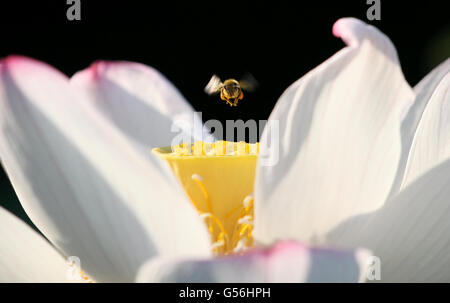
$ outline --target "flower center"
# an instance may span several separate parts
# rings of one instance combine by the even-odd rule
[[[194,143],[153,149],[154,153],[168,162],[174,174],[179,180],[192,203],[204,220],[210,234],[212,251],[217,254],[227,254],[244,250],[253,244],[252,232],[253,228],[253,199],[252,195],[259,144],[250,144],[243,142],[235,142],[219,141],[215,143],[205,143],[200,141]]]

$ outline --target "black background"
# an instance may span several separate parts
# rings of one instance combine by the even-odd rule
[[[341,1],[260,1],[250,2],[212,1],[206,2],[188,1],[178,2],[81,0],[81,21],[68,21],[66,17],[67,4],[65,0],[51,1],[18,1],[0,4],[0,24],[2,28],[0,43],[0,58],[12,54],[22,54],[47,62],[70,76],[98,59],[138,61],[154,67],[163,73],[181,92],[197,111],[202,111],[204,120],[213,119],[224,121],[228,119],[267,119],[277,99],[288,86],[307,72],[327,59],[345,45],[331,34],[332,24],[341,17],[352,16],[374,25],[390,37],[397,49],[405,78],[413,86],[434,67],[450,55],[450,31],[448,13],[444,5],[445,1],[393,1],[381,0],[381,21],[368,21],[366,17],[368,6],[365,0]],[[259,81],[258,91],[247,95],[237,108],[231,108],[217,98],[207,96],[202,90],[214,72],[223,78],[238,78],[248,71]],[[0,204],[27,220],[19,204],[6,175],[0,171]]]

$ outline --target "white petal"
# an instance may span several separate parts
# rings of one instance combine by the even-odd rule
[[[345,230],[347,234],[346,238],[340,241],[340,247],[352,247],[363,246],[369,248],[381,260],[381,282],[450,282],[450,160],[447,160],[414,181],[398,195],[386,203],[384,207],[376,212],[350,219],[328,235],[331,239]]]
[[[100,115],[82,106],[78,95],[65,76],[45,64],[23,57],[8,57],[3,63],[0,70],[0,156],[5,169],[27,214],[36,225],[57,248],[67,256],[78,256],[85,270],[92,279],[99,281],[131,281],[143,261],[158,254],[181,255],[209,255],[209,238],[203,223],[181,189],[177,184],[166,166],[160,166],[159,160],[151,156],[145,157],[134,149],[125,138]]]
[[[154,147],[170,146],[174,137],[182,131],[174,126],[174,121],[196,140],[202,140],[202,119],[194,113],[193,109],[172,83],[156,70],[143,64],[128,62],[110,62],[98,61],[87,69],[77,73],[71,78],[71,84],[86,93],[85,101],[106,118],[130,139],[145,149],[148,150]],[[205,130],[205,141],[209,141]]]
[[[62,256],[41,236],[19,219],[0,207],[0,283],[45,282],[76,282],[66,279],[68,273],[71,269]]]
[[[426,104],[414,135],[411,148],[406,165],[406,169],[401,187],[404,188],[419,176],[428,170],[449,158],[450,156],[450,94],[449,90],[450,86],[450,58],[433,72],[419,84],[417,91],[418,97],[416,101],[419,105]]]
[[[337,251],[326,249],[309,248],[294,242],[281,242],[266,250],[253,250],[242,255],[238,255],[213,259],[193,260],[169,258],[157,258],[146,263],[139,272],[136,282],[203,283],[258,283],[267,282],[271,283],[328,282],[356,282],[364,280],[370,253],[362,249],[354,251]]]
[[[400,155],[400,126],[403,109],[411,104],[413,93],[402,74],[394,47],[388,38],[375,28],[355,19],[348,18],[337,21],[333,28],[334,34],[343,38],[349,45],[289,87],[281,97],[270,117],[270,121],[279,120],[279,153],[276,152],[276,140],[270,147],[267,142],[278,136],[277,129],[266,128],[262,137],[255,186],[255,238],[264,243],[270,243],[276,239],[289,238],[320,243],[327,232],[342,221],[354,215],[374,210],[382,206],[392,185]]]
[[[400,163],[393,186],[391,190],[391,195],[394,195],[398,193],[405,174],[405,170],[412,143],[420,120],[423,114],[424,110],[436,88],[450,69],[450,58],[437,67],[431,72],[414,87],[415,97],[413,105],[405,108],[405,116],[401,126],[402,148]]]

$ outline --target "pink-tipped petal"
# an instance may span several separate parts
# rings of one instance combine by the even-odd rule
[[[377,29],[353,18],[347,18],[337,21],[333,32],[344,39],[349,45],[293,84],[283,93],[270,116],[268,126],[272,120],[279,122],[279,128],[266,127],[262,136],[255,185],[255,236],[257,240],[268,244],[278,239],[294,239],[316,243],[326,243],[325,235],[341,222],[353,216],[375,210],[382,206],[387,198],[394,180],[401,153],[400,129],[404,111],[411,103],[414,97],[413,91],[403,77],[395,49],[390,40]]]
[[[78,256],[88,275],[96,281],[131,281],[142,262],[158,254],[181,255],[210,255],[209,239],[203,223],[170,173],[156,158],[143,155],[114,127],[103,117],[82,102],[82,96],[69,83],[67,77],[46,64],[23,57],[9,57],[0,64],[0,155],[2,163],[26,212],[35,224],[55,246],[67,256]]]
[[[359,20],[352,18],[342,18],[335,22],[332,28],[332,32],[335,37],[340,38],[349,46],[357,47],[361,43],[363,39],[367,37],[367,28],[364,27],[368,26],[364,24]]]
[[[217,283],[290,283],[313,282],[360,282],[365,280],[365,274],[369,263],[370,255],[368,251],[361,249],[354,251],[338,251],[327,249],[310,248],[294,242],[281,242],[268,249],[254,249],[242,255],[238,255],[213,259],[191,259],[157,258],[146,263],[141,269],[137,278],[137,282],[202,283],[208,282]]]
[[[154,147],[158,147],[174,145],[172,141],[183,129],[186,139],[210,141],[211,139],[204,128],[201,119],[173,84],[155,69],[138,63],[128,62],[114,62],[98,61],[87,69],[77,73],[71,78],[71,85],[83,92],[85,102],[105,118],[139,148],[146,153]]]

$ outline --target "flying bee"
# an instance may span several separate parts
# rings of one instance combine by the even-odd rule
[[[210,95],[220,93],[220,98],[225,101],[231,106],[237,106],[239,101],[243,99],[244,95],[243,90],[249,91],[253,91],[257,84],[256,80],[249,74],[248,74],[239,81],[232,79],[227,79],[223,83],[217,75],[213,75],[211,79],[205,88],[205,92]]]

